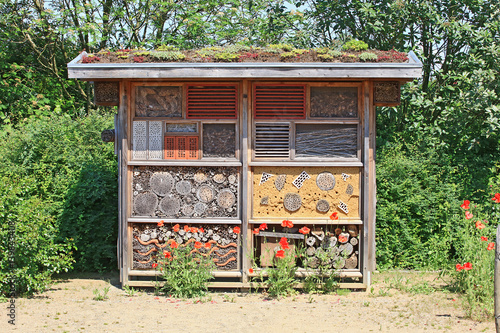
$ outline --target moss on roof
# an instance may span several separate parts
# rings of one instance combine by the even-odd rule
[[[362,62],[403,63],[408,61],[408,54],[394,50],[384,51],[367,49],[367,45],[358,41],[354,43],[351,41],[338,50],[330,49],[325,47],[312,49],[299,49],[287,44],[274,44],[263,47],[254,47],[239,45],[234,45],[223,47],[216,46],[203,48],[198,50],[180,50],[172,46],[160,46],[156,50],[150,51],[139,49],[102,50],[97,53],[84,55],[80,63],[155,63],[176,62],[199,63],[246,62],[293,62],[300,63],[323,62],[345,63]]]

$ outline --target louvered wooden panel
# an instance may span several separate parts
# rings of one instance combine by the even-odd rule
[[[306,89],[305,85],[256,85],[254,88],[254,118],[259,119],[271,119],[275,118],[284,119],[304,119],[306,115]]]
[[[198,140],[198,136],[165,136],[164,155],[164,159],[198,159],[199,153]]]
[[[290,127],[288,123],[284,124],[270,123],[257,123],[255,130],[255,158],[290,158]]]
[[[175,137],[169,136],[165,136],[164,147],[164,158],[167,159],[175,159],[176,154],[175,151],[176,146],[175,141]]]
[[[238,89],[237,85],[187,85],[187,118],[222,119],[233,119],[237,118],[238,93]]]

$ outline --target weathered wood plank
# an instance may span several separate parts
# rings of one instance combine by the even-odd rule
[[[278,237],[276,238],[284,237],[292,239],[304,239],[305,237],[304,235],[300,234],[295,234],[280,232],[268,232],[262,231],[256,236],[265,237]]]

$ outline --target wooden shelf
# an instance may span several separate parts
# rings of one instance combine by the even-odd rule
[[[322,218],[315,219],[311,218],[302,220],[300,219],[293,218],[293,223],[297,225],[300,224],[304,224],[308,225],[315,224],[338,225],[345,225],[349,224],[362,225],[363,221],[359,219],[350,219],[348,218],[344,219],[334,220]],[[261,218],[257,219],[250,219],[248,224],[259,224],[263,223],[272,224],[281,224],[284,218],[277,219],[277,218]]]
[[[352,161],[315,161],[310,159],[306,159],[300,160],[301,159],[296,159],[292,161],[288,160],[264,161],[260,162],[254,161],[249,163],[250,166],[259,166],[266,167],[270,166],[291,167],[305,167],[303,166],[312,167],[363,167],[363,163],[358,160]]]
[[[230,167],[228,166],[238,167],[242,166],[242,162],[232,159],[230,160],[192,160],[188,161],[174,160],[132,160],[128,161],[128,165],[133,166],[195,166],[203,166],[210,167],[219,166]]]
[[[243,275],[241,271],[213,271],[212,274],[215,278],[239,278]],[[161,276],[160,272],[152,270],[129,270],[128,275],[131,276],[139,276],[148,277]]]
[[[180,224],[242,224],[242,220],[234,219],[211,218],[189,219],[176,219],[160,218],[154,217],[156,218],[146,217],[131,217],[126,220],[130,223],[158,223],[163,220],[164,223],[168,224],[172,223],[173,224],[179,223]]]

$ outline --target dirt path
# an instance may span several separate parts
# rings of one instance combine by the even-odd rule
[[[156,297],[151,290],[141,291],[130,297],[118,287],[116,275],[100,278],[70,278],[62,280],[53,286],[50,290],[31,299],[16,299],[15,327],[8,324],[7,309],[8,303],[2,303],[3,313],[0,323],[0,332],[204,332],[255,332],[259,333],[272,332],[421,332],[428,331],[451,332],[494,332],[494,322],[477,322],[463,318],[464,312],[456,295],[436,290],[441,286],[432,279],[436,276],[430,274],[383,273],[374,275],[373,289],[366,292],[352,292],[345,295],[310,295],[300,294],[279,300],[269,300],[260,294],[212,292],[201,301],[172,299],[164,296]],[[102,292],[106,286],[110,286],[107,301],[95,301],[93,291],[97,289]],[[105,280],[110,279],[111,285]]]

